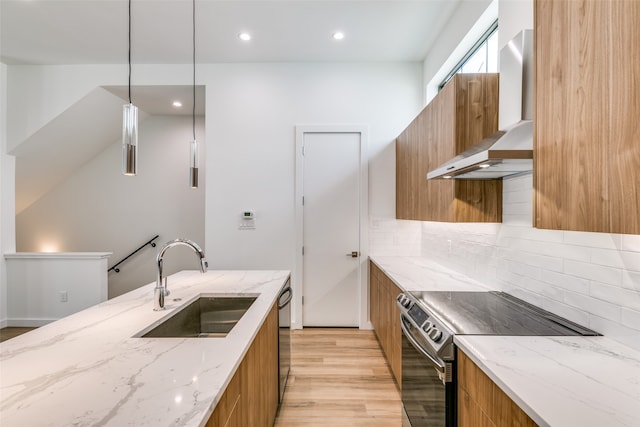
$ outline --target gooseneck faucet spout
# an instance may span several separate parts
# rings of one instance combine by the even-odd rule
[[[200,263],[200,269],[202,273],[206,272],[208,265],[204,252],[195,242],[187,239],[175,239],[164,244],[164,245],[160,250],[156,258],[157,264],[157,275],[156,286],[154,289],[154,310],[159,311],[164,309],[164,299],[169,293],[167,286],[167,278],[163,277],[163,258],[166,251],[171,247],[181,245],[189,247],[198,255]]]

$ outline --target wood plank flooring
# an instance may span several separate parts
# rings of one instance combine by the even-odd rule
[[[401,427],[401,401],[399,393],[382,352],[373,332],[354,329],[331,328],[331,329],[308,328],[292,332],[292,365],[281,408],[275,423],[275,427],[314,426],[342,426]]]
[[[0,329],[0,342],[2,342],[20,335],[27,332],[37,328],[29,327],[7,327]]]

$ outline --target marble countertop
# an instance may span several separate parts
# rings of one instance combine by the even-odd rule
[[[373,256],[369,258],[402,290],[410,292],[413,291],[487,291],[492,290],[485,285],[466,276],[439,264],[426,258],[415,257]]]
[[[204,274],[197,271],[184,271],[169,277],[168,284],[171,294],[166,301],[166,311],[154,312],[152,299],[154,284],[150,284],[0,344],[0,423],[1,427],[48,426],[204,426],[289,276],[289,271],[210,271]],[[133,338],[139,333],[160,322],[201,294],[251,294],[259,296],[248,311],[225,338],[196,339],[190,338]]]
[[[640,426],[640,352],[606,337],[507,337],[485,336],[455,336],[455,342],[476,364],[540,426],[571,426],[592,427]]]
[[[588,427],[640,426],[640,352],[607,337],[535,337],[467,336],[457,335],[454,341],[485,373],[539,425],[557,427],[575,426]],[[491,290],[484,285],[425,258],[413,257],[374,257],[370,259],[379,267],[404,291],[474,291]]]

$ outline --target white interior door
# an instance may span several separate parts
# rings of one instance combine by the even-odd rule
[[[359,289],[360,278],[358,257],[352,257],[352,252],[360,255],[360,164],[361,134],[345,132],[305,132],[303,139],[303,194],[304,198],[303,213],[303,326],[332,326],[353,327],[359,325]]]

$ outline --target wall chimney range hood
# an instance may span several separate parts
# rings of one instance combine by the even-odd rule
[[[500,129],[504,129],[491,135],[469,149],[431,171],[427,173],[426,179],[497,179],[507,176],[531,172],[533,165],[533,30],[523,30],[500,51],[500,97],[499,101]]]

